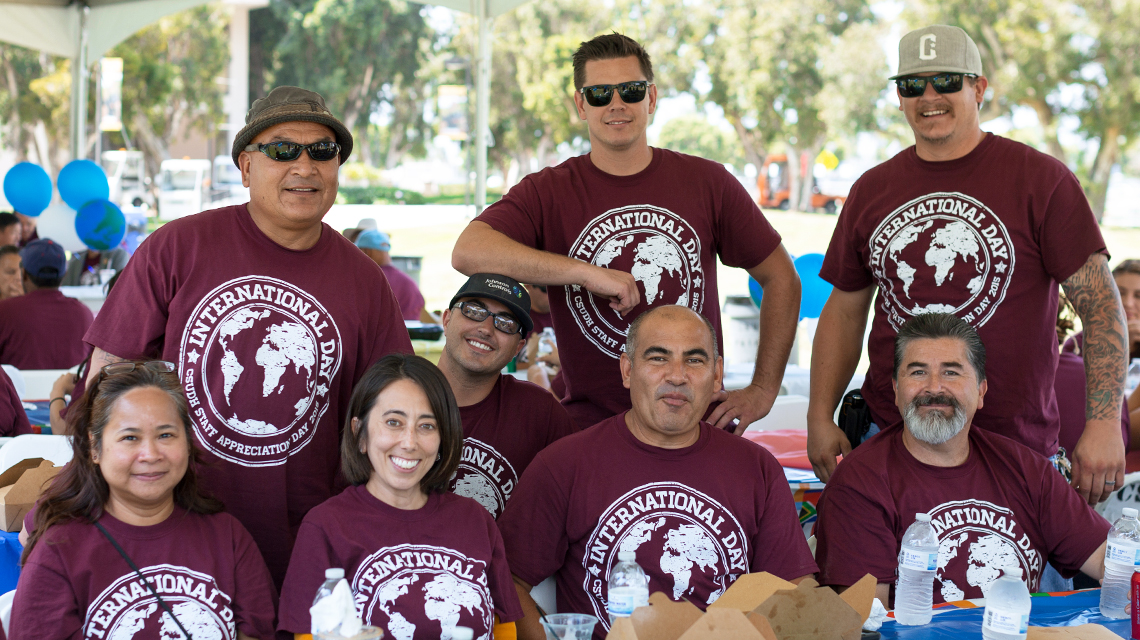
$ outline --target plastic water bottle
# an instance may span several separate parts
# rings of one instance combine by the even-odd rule
[[[1129,592],[1132,575],[1140,566],[1140,523],[1137,519],[1137,510],[1133,508],[1125,508],[1122,512],[1122,517],[1115,522],[1108,535],[1105,557],[1105,573],[1101,591],[1100,610],[1105,617],[1120,619],[1129,617],[1124,610],[1125,606],[1129,601]]]
[[[474,636],[474,632],[472,628],[457,626],[452,629],[451,636],[451,640],[473,640]]]
[[[548,355],[548,354],[552,353],[557,344],[553,328],[551,327],[545,327],[540,336],[537,351],[538,356]]]
[[[315,605],[324,598],[331,595],[337,583],[344,579],[344,568],[330,568],[325,570],[325,580],[320,587],[314,599],[313,604]]]
[[[924,625],[930,622],[932,615],[933,581],[938,564],[939,542],[932,525],[930,515],[925,513],[917,513],[913,524],[909,527],[904,535],[899,556],[898,575],[895,598],[895,618],[898,624],[911,626]]]
[[[1126,393],[1130,394],[1134,390],[1140,385],[1140,358],[1133,358],[1127,371],[1126,386]]]
[[[1031,607],[1031,599],[1028,588],[1022,578],[1022,570],[1018,567],[1006,567],[1002,576],[990,585],[986,598],[982,631],[984,640],[1022,640],[1026,638]]]
[[[648,578],[636,561],[636,553],[632,551],[620,551],[619,556],[619,562],[613,566],[610,573],[608,585],[608,609],[611,625],[620,617],[629,617],[634,609],[648,604]]]

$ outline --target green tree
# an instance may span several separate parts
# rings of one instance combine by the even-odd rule
[[[68,148],[70,81],[70,61],[12,45],[0,45],[0,66],[3,88],[0,94],[0,134],[6,147],[15,150],[17,162],[28,160],[38,163],[52,176],[68,159]]]
[[[744,155],[739,141],[734,134],[726,132],[712,124],[703,116],[682,116],[671,120],[664,124],[657,142],[660,147],[698,156],[724,164],[731,164],[737,167],[742,167]]]

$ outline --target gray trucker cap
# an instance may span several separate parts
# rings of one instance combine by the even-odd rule
[[[933,25],[909,32],[899,42],[899,61],[898,72],[889,79],[929,72],[951,72],[984,76],[978,47],[966,32],[957,27],[945,25]]]

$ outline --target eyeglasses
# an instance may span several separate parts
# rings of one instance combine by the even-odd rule
[[[650,82],[644,81],[632,81],[615,84],[607,84],[587,86],[580,90],[589,105],[595,107],[604,107],[611,103],[615,89],[623,102],[629,104],[637,103],[645,99]]]
[[[942,73],[937,75],[928,77],[910,76],[897,78],[895,82],[902,97],[909,98],[919,97],[924,94],[928,81],[938,94],[949,94],[958,92],[962,89],[964,77],[977,77],[973,74],[953,73]]]
[[[307,150],[310,157],[315,161],[324,162],[338,157],[341,148],[338,143],[329,141],[322,141],[309,144],[302,144],[286,141],[257,144],[251,144],[245,147],[247,152],[260,151],[273,160],[287,162],[295,160],[299,157],[302,150]]]
[[[138,367],[143,367],[161,373],[173,373],[176,369],[176,364],[166,361],[149,361],[141,363],[126,361],[108,364],[101,368],[101,374],[106,377],[132,372]]]
[[[491,314],[491,311],[477,302],[469,300],[461,302],[456,305],[464,317],[477,322],[483,322],[489,317],[493,317],[493,326],[498,330],[509,335],[518,334],[522,329],[521,323],[514,317],[506,313]]]

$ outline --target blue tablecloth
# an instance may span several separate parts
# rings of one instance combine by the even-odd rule
[[[1100,590],[1089,590],[1062,596],[1038,595],[1033,598],[1029,625],[1045,627],[1074,626],[1089,623],[1098,623],[1123,638],[1131,638],[1131,624],[1129,620],[1111,620],[1100,615],[1099,610]],[[897,639],[932,640],[936,639],[957,640],[961,639],[972,640],[982,638],[981,627],[984,607],[955,609],[942,612],[937,611],[930,625],[911,627],[899,625],[892,619],[885,623],[880,631],[884,639]]]
[[[5,593],[15,589],[20,572],[19,562],[23,549],[18,540],[19,532],[8,532],[0,531],[0,593]]]
[[[39,401],[24,401],[24,409],[30,423],[33,427],[33,433],[42,433],[35,427],[44,426],[50,428],[50,406],[49,402],[45,400]],[[41,431],[44,433],[50,433],[50,431]]]

